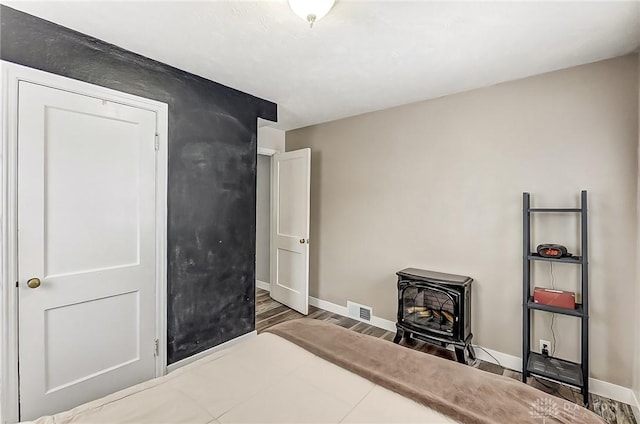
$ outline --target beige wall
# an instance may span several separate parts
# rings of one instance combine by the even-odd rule
[[[521,356],[522,192],[530,190],[534,207],[578,206],[580,189],[590,191],[591,339],[592,377],[628,387],[632,386],[633,340],[629,333],[636,309],[636,197],[638,166],[638,58],[633,55],[377,112],[288,132],[286,136],[287,151],[310,146],[312,152],[311,295],[343,306],[349,300],[373,306],[374,315],[395,321],[396,307],[395,272],[409,266],[474,277],[473,321],[474,343],[505,353]],[[577,216],[549,216],[534,221],[534,243],[559,242],[577,253],[579,228]],[[577,360],[578,321],[570,316],[555,320],[559,341],[555,355]],[[578,275],[575,265],[555,264],[554,275],[557,287],[577,291]],[[534,347],[539,336],[550,340],[550,314],[536,313]],[[537,285],[550,285],[549,263],[537,263],[533,271]]]

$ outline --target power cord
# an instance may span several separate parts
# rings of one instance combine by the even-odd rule
[[[555,331],[554,329],[555,319],[556,314],[552,313],[551,323],[550,328],[552,335],[553,340],[551,348],[551,356],[553,357],[555,354],[556,347],[557,343]],[[555,279],[553,271],[553,262],[549,262],[550,266],[550,270],[551,284],[552,287],[555,291]]]
[[[571,399],[566,397],[561,393],[554,387],[546,384],[544,380],[534,376],[531,377],[535,379],[534,380],[553,392],[552,394],[560,397],[567,401],[574,403],[576,403],[576,399]]]
[[[478,345],[471,345],[475,348],[477,348],[483,351],[488,355],[495,361],[497,365],[504,368],[496,357],[489,352],[484,348]]]

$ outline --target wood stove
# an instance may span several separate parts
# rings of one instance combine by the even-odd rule
[[[471,344],[472,337],[471,328],[471,284],[473,280],[469,277],[411,268],[407,268],[396,273],[398,277],[398,296],[397,333],[393,341],[398,344],[403,337],[410,344],[414,338],[443,347],[454,345],[457,360],[462,363],[466,363],[467,356],[471,361],[475,360],[475,353]]]

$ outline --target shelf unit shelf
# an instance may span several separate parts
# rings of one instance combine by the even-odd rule
[[[530,208],[530,193],[523,193],[523,348],[523,363],[527,366],[523,368],[522,379],[525,383],[529,375],[539,376],[560,383],[580,388],[583,398],[584,405],[588,407],[589,391],[589,357],[588,348],[589,344],[588,285],[588,271],[587,192],[582,190],[580,208]],[[541,311],[580,318],[581,328],[581,362],[577,363],[544,355],[531,351],[531,312]],[[575,304],[575,309],[569,309],[535,303],[532,296],[531,275],[531,265],[533,261],[559,262],[579,265],[581,269],[581,284],[582,304]],[[543,257],[531,251],[531,215],[538,212],[545,213],[578,213],[580,217],[580,236],[581,256],[575,256],[556,258]]]
[[[527,364],[527,372],[579,388],[582,387],[584,380],[580,364],[558,358],[542,355],[535,352],[531,352]]]
[[[532,296],[531,296],[526,306],[530,309],[540,310],[549,312],[571,316],[579,317],[583,317],[583,304],[576,304],[576,309],[571,309],[563,308],[547,305],[535,303]]]
[[[575,256],[555,258],[551,257],[543,257],[536,253],[531,253],[527,256],[529,260],[544,261],[557,262],[570,263],[579,264],[583,261],[581,256]]]
[[[578,213],[582,212],[580,208],[529,208],[529,212],[534,212],[534,213],[538,212],[557,213]]]

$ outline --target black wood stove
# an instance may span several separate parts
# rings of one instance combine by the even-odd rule
[[[403,336],[409,344],[414,338],[443,347],[454,345],[457,360],[462,363],[466,363],[465,351],[471,361],[475,360],[475,353],[471,343],[472,338],[471,327],[471,284],[473,279],[469,277],[410,268],[398,272],[398,297],[397,332],[393,343],[399,343]]]

